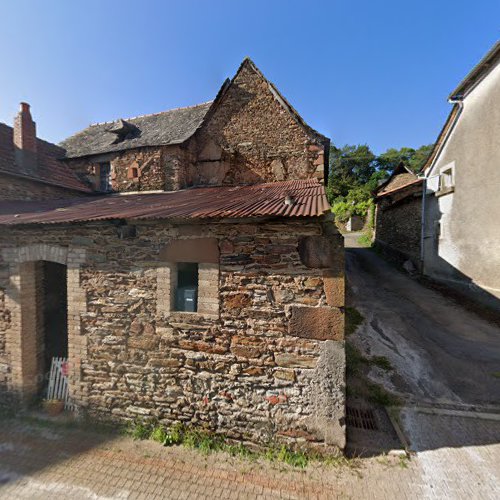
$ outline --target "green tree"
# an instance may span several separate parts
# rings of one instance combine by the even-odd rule
[[[428,145],[423,145],[415,151],[415,153],[409,162],[408,166],[412,171],[416,173],[420,171],[423,167],[430,155],[435,144],[430,144]]]
[[[390,148],[377,157],[371,150],[367,144],[362,145],[345,145],[340,148],[332,145],[330,149],[330,172],[327,189],[327,195],[337,220],[346,222],[351,215],[365,216],[370,206],[373,202],[373,193],[381,182],[385,180],[401,162],[410,169],[415,172],[419,171],[425,163],[434,145],[424,145],[417,149],[405,147],[398,149]]]
[[[414,148],[403,147],[400,149],[390,148],[385,152],[380,155],[377,159],[377,165],[378,169],[387,171],[388,172],[392,172],[401,162],[403,164],[415,173],[421,170],[427,159],[433,147],[433,143],[429,145],[424,145],[415,150]]]
[[[346,196],[353,187],[363,185],[368,182],[375,171],[375,156],[368,145],[348,145],[338,148],[332,145],[330,149],[330,172],[328,186],[328,194],[331,202],[341,196]]]
[[[388,171],[386,172],[391,172],[401,163],[408,167],[410,161],[415,154],[415,150],[412,148],[404,147],[400,149],[390,148],[385,152],[380,155],[377,159],[377,164],[379,168]]]

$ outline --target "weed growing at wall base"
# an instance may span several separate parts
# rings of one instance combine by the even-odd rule
[[[195,449],[206,455],[217,452],[225,452],[231,456],[249,460],[256,460],[260,458],[264,458],[272,462],[278,462],[287,464],[293,467],[304,468],[312,461],[322,462],[327,465],[338,466],[345,465],[356,466],[354,459],[347,459],[343,455],[335,456],[325,456],[310,451],[294,450],[284,445],[279,445],[271,442],[264,452],[253,451],[241,443],[234,444],[228,441],[222,436],[202,428],[189,428],[179,423],[175,424],[168,429],[158,423],[136,420],[129,425],[126,433],[135,439],[149,439],[166,446],[181,445],[191,449]]]

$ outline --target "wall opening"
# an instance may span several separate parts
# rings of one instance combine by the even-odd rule
[[[21,356],[21,364],[23,392],[29,397],[40,396],[45,397],[53,357],[68,357],[67,284],[67,269],[65,265],[53,262],[43,261],[29,261],[21,264],[20,270],[21,284],[21,335],[22,339]]]
[[[46,386],[51,365],[53,357],[68,358],[68,337],[67,314],[67,270],[66,266],[58,263],[43,261],[42,266],[43,292],[42,302],[43,312],[43,330],[45,350],[44,365],[44,380]]]

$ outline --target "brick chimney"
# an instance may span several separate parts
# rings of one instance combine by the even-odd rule
[[[30,111],[30,105],[24,102],[21,102],[19,112],[15,118],[14,123],[14,134],[13,138],[15,149],[15,154],[16,162],[22,169],[32,169],[36,168],[37,162],[37,150],[36,129],[36,125],[32,118]]]

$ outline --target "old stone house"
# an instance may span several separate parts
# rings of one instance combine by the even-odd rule
[[[401,163],[392,173],[388,179],[379,186],[375,192],[375,245],[390,258],[401,264],[409,259],[418,268],[420,264],[422,193],[423,180]]]
[[[0,386],[5,398],[27,400],[42,395],[51,358],[57,356],[68,357],[70,398],[78,410],[102,418],[124,419],[154,417],[168,424],[178,421],[205,426],[236,439],[265,443],[268,439],[345,447],[344,273],[342,239],[332,223],[324,189],[328,160],[329,140],[310,128],[249,59],[245,59],[233,78],[225,82],[214,101],[196,106],[91,126],[62,142],[53,160],[72,183],[71,187],[79,196],[30,195],[0,202]],[[30,181],[48,175],[37,147],[30,169]],[[14,174],[21,167],[13,156],[9,168]],[[21,116],[26,118],[27,106],[22,107]]]
[[[498,191],[500,180],[500,42],[498,42],[448,97],[453,107],[423,172],[426,184],[426,195],[424,199],[423,236],[423,270],[424,274],[468,293],[499,308],[500,290],[500,201]]]

